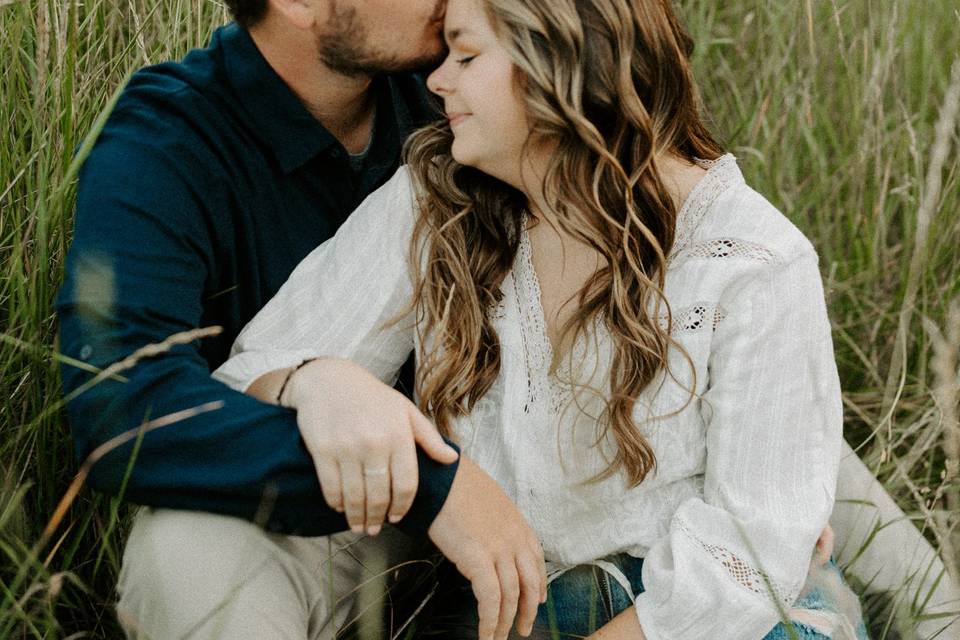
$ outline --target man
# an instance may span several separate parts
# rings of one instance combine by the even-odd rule
[[[81,172],[74,238],[58,303],[63,353],[100,370],[150,344],[165,343],[162,353],[141,357],[135,366],[77,395],[67,409],[80,458],[117,435],[164,415],[180,418],[106,454],[90,471],[93,487],[151,508],[139,512],[123,559],[118,612],[130,637],[330,638],[347,614],[337,603],[363,577],[354,552],[372,540],[349,533],[318,537],[347,529],[347,518],[327,506],[293,412],[232,391],[208,376],[226,357],[239,330],[270,299],[299,261],[332,233],[357,204],[395,171],[404,136],[437,115],[417,77],[405,71],[430,64],[441,56],[442,0],[227,0],[237,22],[216,31],[207,49],[192,52],[183,61],[143,69],[131,79]],[[394,419],[392,426],[426,449],[416,451],[419,482],[415,498],[399,509],[399,528],[415,535],[426,533],[471,582],[478,599],[481,638],[505,637],[519,606],[518,629],[530,626],[545,588],[542,554],[528,525],[496,484],[470,461],[449,451],[439,437]],[[90,372],[67,364],[62,371],[65,392],[72,393],[90,380]],[[220,334],[191,340],[191,329],[222,326]],[[520,570],[540,563],[540,576]]]

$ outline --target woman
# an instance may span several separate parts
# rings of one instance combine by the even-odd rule
[[[688,58],[693,46],[664,0],[449,0],[444,29],[451,53],[427,84],[443,100],[448,119],[418,133],[408,143],[407,166],[366,201],[332,240],[314,251],[238,338],[234,356],[216,375],[240,389],[252,387],[293,407],[309,390],[308,366],[290,368],[318,356],[348,358],[391,384],[411,347],[418,356],[417,396],[420,409],[503,487],[537,531],[551,572],[550,601],[538,611],[537,625],[580,636],[601,625],[606,637],[669,638],[866,638],[857,603],[833,564],[810,560],[833,505],[842,436],[840,393],[816,252],[800,232],[744,182],[733,156],[725,155],[701,122]],[[597,566],[603,610],[595,618],[584,592]]]

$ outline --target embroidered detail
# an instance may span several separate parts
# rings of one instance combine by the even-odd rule
[[[491,321],[502,320],[506,317],[506,304],[504,296],[501,295],[500,298],[496,304],[492,305],[488,308],[488,316]]]
[[[527,218],[525,213],[521,221],[521,236],[518,251],[517,262],[513,271],[513,280],[520,313],[521,337],[527,370],[528,386],[528,397],[525,412],[530,413],[530,405],[547,396],[547,386],[546,373],[552,358],[552,348],[547,337],[544,314],[541,302],[541,290],[533,267],[531,247],[525,230]]]
[[[720,563],[734,580],[743,587],[757,594],[767,595],[771,592],[785,608],[789,608],[793,603],[794,599],[785,588],[774,581],[767,573],[753,567],[729,550],[721,546],[708,543],[697,536],[689,529],[681,518],[676,518],[679,528],[694,542],[716,561]]]
[[[667,258],[668,267],[675,256],[679,254],[685,249],[702,218],[721,194],[729,188],[737,184],[743,183],[743,177],[737,165],[735,156],[728,153],[713,161],[697,159],[697,164],[707,170],[706,174],[699,180],[688,195],[677,217],[675,239],[670,254]]]
[[[693,305],[673,314],[673,324],[671,335],[693,332],[708,327],[714,332],[726,316],[726,312],[719,307],[710,303],[703,302]],[[666,329],[667,323],[667,314],[664,312],[659,315],[659,324],[661,328]]]
[[[525,360],[528,384],[528,393],[524,411],[530,413],[532,404],[542,401],[546,403],[547,409],[552,415],[558,415],[573,402],[577,379],[570,367],[571,363],[584,363],[588,356],[588,339],[599,337],[604,330],[602,318],[597,315],[591,328],[578,334],[572,348],[572,353],[562,358],[553,374],[549,371],[554,356],[553,349],[548,337],[545,318],[541,300],[541,289],[532,261],[532,251],[527,234],[522,230],[516,262],[511,274],[517,302],[520,308],[520,331]],[[711,303],[701,302],[673,314],[673,324],[671,335],[695,332],[709,327],[713,332],[726,315],[725,311]],[[660,326],[666,329],[667,317],[663,312],[659,318]]]
[[[734,238],[715,238],[693,244],[686,253],[688,258],[742,258],[767,263],[776,263],[780,261],[776,254],[759,244],[745,240]]]

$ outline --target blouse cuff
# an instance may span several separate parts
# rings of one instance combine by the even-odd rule
[[[262,375],[278,369],[284,369],[295,366],[307,359],[317,357],[321,355],[309,350],[296,350],[292,351],[249,351],[236,354],[212,373],[214,378],[241,392],[246,392],[247,388]]]

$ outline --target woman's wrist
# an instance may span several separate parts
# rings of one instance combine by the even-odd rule
[[[291,408],[300,408],[308,398],[316,395],[317,384],[323,379],[317,376],[323,376],[329,368],[337,359],[324,357],[315,357],[303,361],[288,372],[277,394],[277,404],[284,407]]]

